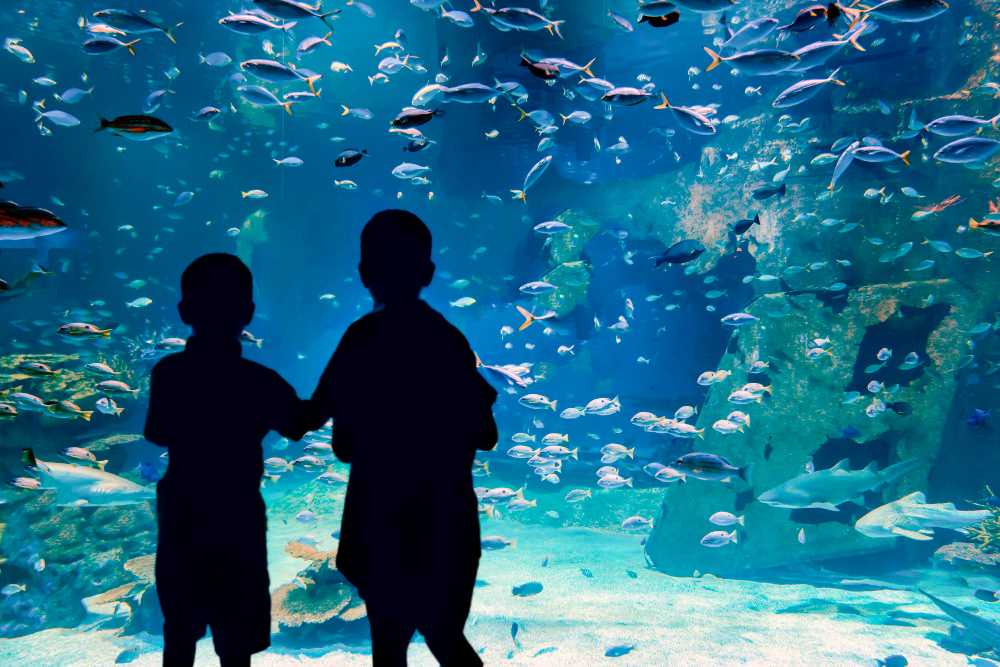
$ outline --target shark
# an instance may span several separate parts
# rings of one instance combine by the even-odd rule
[[[114,506],[138,503],[155,498],[155,488],[142,486],[116,475],[86,466],[54,462],[46,462],[36,459],[31,448],[25,448],[22,457],[26,469],[38,476],[41,481],[40,489],[55,489],[57,493],[57,506]]]
[[[918,588],[917,590],[927,597],[945,613],[966,628],[973,634],[992,646],[995,651],[1000,651],[1000,624],[989,620],[979,615],[965,610],[946,602]]]
[[[762,494],[756,500],[775,507],[798,509],[807,508],[818,508],[839,512],[837,505],[850,501],[864,506],[863,494],[868,491],[876,491],[896,483],[905,476],[928,462],[927,457],[918,457],[889,466],[880,472],[874,461],[862,470],[851,470],[847,459],[842,460],[829,469],[802,474]]]
[[[924,493],[916,492],[875,509],[859,519],[855,525],[856,530],[869,537],[876,538],[891,538],[899,536],[924,541],[932,539],[934,527],[950,528],[956,530],[978,523],[992,516],[989,510],[958,511],[953,503],[927,504]]]

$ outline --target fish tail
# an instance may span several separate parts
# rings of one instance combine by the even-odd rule
[[[720,64],[722,60],[721,56],[713,51],[707,47],[702,47],[714,61],[705,69],[706,72],[711,70]]]
[[[576,448],[570,452],[570,456],[576,460],[578,460],[578,449],[580,448]]]
[[[591,78],[595,78],[594,77],[593,73],[589,69],[592,64],[596,61],[596,57],[589,62],[582,68]]]
[[[323,14],[319,16],[324,23],[328,27],[333,31],[333,27],[327,20],[329,16],[334,15],[340,13],[340,10],[333,10]],[[324,37],[324,41],[327,39]],[[329,37],[329,34],[326,36]]]
[[[560,116],[563,120],[562,124],[565,125],[565,123],[567,118],[568,117],[561,114],[559,114]],[[39,119],[36,119],[36,123],[37,121]],[[41,115],[38,117],[41,118]]]
[[[370,76],[368,77],[367,77],[369,81],[371,86],[375,85],[374,84],[374,77]]]
[[[656,105],[653,109],[663,109],[670,108],[669,102],[667,100],[664,93],[661,90],[661,96],[664,102],[660,105]]]
[[[564,20],[552,21],[547,27],[551,35],[553,33],[561,39],[564,39],[559,29],[559,25],[565,22]]]
[[[130,42],[125,44],[125,45],[128,50],[132,55],[137,55],[132,47],[132,46],[140,41],[141,41],[141,39],[137,39]],[[170,37],[169,33],[167,33],[168,37]],[[172,36],[171,39],[173,39]]]
[[[290,22],[286,22],[280,29],[286,32],[286,33],[297,24],[297,21],[292,21]]]
[[[293,101],[289,101],[280,103],[285,109],[289,115],[293,115],[291,109],[291,105],[295,102]]]
[[[344,110],[342,114],[340,115],[347,115],[350,113],[350,109],[347,106],[341,105]]]
[[[839,72],[841,68],[837,68],[828,78],[829,81],[838,85],[846,85],[845,83],[840,81],[835,78]]]
[[[333,45],[328,41],[328,39],[332,34],[332,29],[320,40],[331,46]]]
[[[626,485],[630,487],[633,487],[632,478],[628,478],[626,481]]]
[[[315,92],[315,95],[318,99],[321,95],[322,89],[320,89]]]
[[[522,109],[520,107],[515,105],[515,108],[521,113],[521,117],[517,120],[519,121],[524,119],[528,114]]]
[[[902,160],[903,160],[905,164],[910,165],[910,163],[907,157],[909,155],[910,151],[906,151],[900,156]]]
[[[182,22],[164,30],[165,35],[174,43],[177,44],[176,40],[172,34],[172,31],[184,24],[184,23]]]
[[[745,481],[749,486],[753,487],[752,478],[752,474],[755,463],[751,463],[745,467],[739,469],[739,477]]]
[[[520,306],[516,306],[517,310],[525,317],[525,322],[520,326],[518,330],[522,330],[526,328],[532,324],[535,318],[526,310]]]
[[[120,416],[121,414],[124,410],[124,408],[119,407],[115,409],[117,415]]]
[[[556,411],[557,400],[552,400],[554,401],[551,401],[550,405],[554,412],[555,411]]]
[[[981,226],[982,223],[976,221],[972,218],[970,218],[968,223],[970,228],[972,229],[976,229],[977,227]]]
[[[478,0],[474,0],[475,6],[474,8],[470,9],[471,12],[479,11],[483,8],[482,7]]]

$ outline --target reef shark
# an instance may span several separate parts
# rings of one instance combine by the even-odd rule
[[[992,646],[995,651],[1000,651],[1000,624],[950,604],[918,588],[917,590],[926,596],[946,614],[966,628],[973,634]]]
[[[132,504],[155,498],[155,488],[141,486],[116,475],[86,466],[54,462],[44,462],[36,459],[31,449],[25,448],[22,459],[29,471],[38,476],[42,483],[40,489],[57,489],[57,506],[110,506]]]
[[[987,510],[958,511],[953,503],[927,504],[924,493],[916,492],[875,509],[859,519],[855,525],[856,530],[869,537],[878,538],[890,538],[900,536],[916,540],[930,540],[934,532],[931,528],[936,527],[948,528],[956,530],[978,523],[991,516],[991,512]]]
[[[766,492],[757,498],[760,502],[776,507],[797,509],[806,508],[820,508],[839,512],[837,505],[850,501],[864,506],[863,494],[867,491],[875,491],[896,483],[906,475],[924,465],[929,459],[922,457],[908,460],[890,466],[879,472],[874,461],[862,470],[851,470],[847,459],[842,460],[830,469],[802,474]]]

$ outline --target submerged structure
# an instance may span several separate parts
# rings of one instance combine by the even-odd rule
[[[142,434],[152,364],[184,347],[189,331],[176,312],[180,272],[202,253],[232,252],[254,271],[256,317],[242,337],[244,355],[274,368],[307,397],[346,327],[373,306],[357,272],[360,230],[375,211],[400,207],[418,214],[433,231],[436,274],[422,297],[467,335],[485,376],[497,389],[498,446],[475,461],[484,550],[467,635],[487,664],[810,664],[999,664],[996,598],[1000,586],[997,410],[1000,406],[1000,172],[1000,82],[994,50],[1000,4],[992,0],[894,0],[872,5],[715,1],[412,1],[126,3],[107,11],[71,0],[38,0],[1,6],[0,116],[8,129],[0,156],[0,551],[0,653],[3,664],[159,664],[163,621],[155,591],[155,484],[169,464]],[[296,444],[269,434],[264,447],[273,644],[261,664],[298,665],[301,653],[337,664],[365,664],[371,649],[364,598],[335,568],[348,466],[331,455],[331,423]],[[413,399],[447,406],[448,397],[421,395],[420,376],[434,372],[433,359],[398,359],[400,372],[413,377]],[[236,451],[205,451],[204,467],[222,477]],[[237,563],[240,548],[220,543],[212,557]],[[414,664],[434,664],[419,642],[410,652]],[[432,517],[401,503],[417,524]],[[386,461],[386,484],[402,472]],[[203,509],[224,522],[228,507]]]

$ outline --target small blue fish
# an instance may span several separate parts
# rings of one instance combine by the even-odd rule
[[[987,419],[991,419],[990,410],[984,411],[980,409],[974,409],[974,411],[966,418],[965,423],[970,426],[976,428],[982,427],[985,423]]]
[[[851,439],[855,439],[863,437],[863,434],[857,429],[849,425],[838,429],[839,431],[845,438]]]
[[[145,463],[141,463],[137,466],[140,470],[141,478],[150,482],[155,482],[160,479],[160,475],[152,460],[147,460]]]

